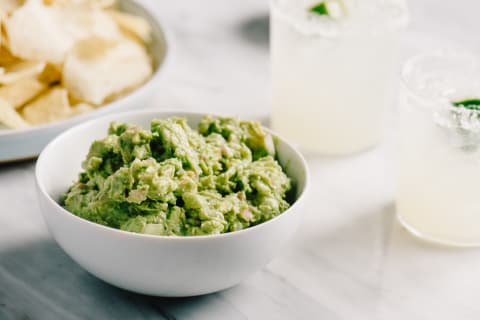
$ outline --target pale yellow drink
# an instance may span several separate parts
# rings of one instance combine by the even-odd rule
[[[343,17],[337,18],[312,14],[307,9],[316,1],[290,0],[272,0],[271,21],[272,97],[272,111],[271,124],[274,129],[297,143],[305,150],[326,154],[342,154],[358,151],[374,145],[382,138],[385,109],[393,104],[397,83],[396,76],[401,32],[407,23],[407,14],[403,1],[390,1],[390,6],[378,7],[376,1],[350,2],[350,10]]]
[[[406,85],[404,99],[400,109],[399,164],[397,202],[397,210],[400,221],[413,233],[425,239],[452,245],[473,246],[480,245],[480,113],[461,106],[454,107],[453,102],[480,96],[480,73],[475,74],[477,66],[474,58],[464,54],[458,54],[450,52],[422,56],[409,61],[403,73]]]

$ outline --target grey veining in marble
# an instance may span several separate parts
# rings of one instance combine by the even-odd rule
[[[434,246],[416,240],[400,227],[396,219],[393,205],[395,168],[392,162],[394,127],[391,120],[389,137],[381,147],[346,158],[309,158],[314,186],[309,195],[303,225],[289,246],[265,268],[234,288],[211,295],[182,299],[171,299],[143,296],[115,288],[91,276],[63,253],[50,236],[40,215],[34,188],[34,161],[0,166],[0,319],[238,319],[363,319],[367,320],[400,319],[447,319],[480,320],[480,304],[477,299],[480,289],[480,250],[456,250]],[[154,1],[143,0],[161,15],[172,31],[176,43],[174,61],[152,105],[156,107],[203,110],[265,119],[268,115],[268,6],[266,0]],[[474,0],[451,1],[411,0],[412,24],[404,43],[403,57],[416,52],[452,45],[476,50],[480,49],[478,38],[480,4]]]

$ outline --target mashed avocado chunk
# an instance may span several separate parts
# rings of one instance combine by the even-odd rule
[[[217,234],[239,230],[264,222],[280,214],[290,206],[285,197],[292,183],[275,159],[275,147],[271,136],[264,132],[259,123],[228,118],[217,118],[206,116],[199,122],[198,131],[191,129],[184,118],[153,119],[149,131],[138,126],[124,123],[111,123],[106,137],[93,142],[86,158],[82,164],[84,170],[62,199],[62,205],[77,216],[100,224],[133,232],[157,235],[174,235],[181,236]]]

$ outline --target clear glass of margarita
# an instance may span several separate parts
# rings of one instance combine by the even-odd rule
[[[346,154],[372,147],[382,139],[385,109],[394,103],[396,90],[400,37],[408,22],[407,8],[404,0],[271,0],[271,49],[272,105],[271,125],[275,130],[299,145],[305,151],[322,154]]]
[[[458,246],[480,246],[480,76],[478,60],[472,54],[455,51],[442,51],[415,57],[407,62],[402,73],[404,93],[399,115],[399,162],[398,187],[396,203],[398,218],[407,229],[416,235],[427,240]]]

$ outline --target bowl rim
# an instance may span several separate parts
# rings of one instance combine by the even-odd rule
[[[175,116],[199,116],[208,115],[222,117],[226,115],[219,115],[211,113],[188,111],[182,111],[171,109],[145,109],[140,111],[134,111],[114,113],[84,122],[66,130],[52,140],[42,151],[37,160],[35,167],[35,180],[37,188],[37,192],[44,198],[56,209],[57,213],[65,215],[79,223],[84,224],[97,230],[110,233],[114,236],[120,236],[131,237],[137,239],[156,239],[170,241],[190,241],[231,238],[240,236],[264,228],[285,216],[293,214],[296,208],[303,202],[310,187],[310,173],[306,159],[295,146],[286,139],[269,129],[262,126],[263,129],[287,145],[294,153],[300,161],[305,177],[302,191],[287,210],[269,220],[253,226],[241,230],[218,234],[208,235],[184,236],[170,236],[143,234],[118,229],[96,223],[80,217],[74,214],[63,207],[48,193],[39,177],[39,172],[42,170],[44,159],[51,149],[53,149],[58,142],[64,139],[68,139],[69,135],[81,131],[97,122],[104,121],[110,117],[112,122],[117,117],[123,117],[143,115],[160,116],[164,114],[170,117]],[[42,213],[45,217],[44,208],[41,208]]]
[[[96,115],[101,116],[105,115],[110,111],[116,111],[121,103],[129,99],[134,99],[142,95],[147,91],[154,86],[172,63],[173,35],[169,28],[162,23],[158,14],[151,13],[148,9],[148,5],[144,4],[137,0],[121,0],[129,3],[129,5],[135,6],[144,12],[145,16],[147,16],[150,22],[154,24],[154,29],[160,30],[163,36],[165,44],[165,50],[163,60],[153,71],[152,75],[143,83],[132,91],[112,101],[97,107],[91,111],[71,117],[52,122],[19,129],[0,129],[0,138],[6,137],[6,138],[18,135],[30,134],[34,134],[44,130],[60,130],[64,127],[73,126],[79,122],[88,121],[91,117]]]

